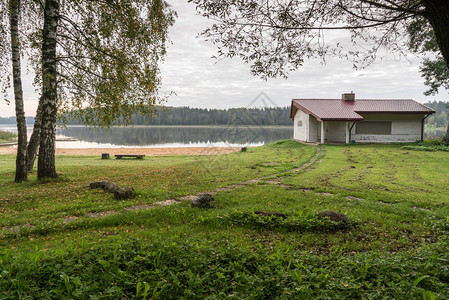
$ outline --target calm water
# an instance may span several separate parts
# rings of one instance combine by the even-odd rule
[[[189,147],[212,146],[218,147],[229,146],[235,147],[250,146],[258,146],[278,140],[292,138],[293,134],[293,126],[289,127],[280,127],[272,126],[266,127],[222,126],[149,126],[127,127],[115,127],[107,129],[103,129],[91,128],[83,126],[69,126],[65,128],[58,128],[57,133],[57,138],[62,139],[72,138],[80,141],[62,142],[57,142],[56,148],[103,148],[126,147]],[[11,125],[0,125],[0,130],[4,130],[16,132],[16,127]],[[29,137],[33,126],[29,126]]]

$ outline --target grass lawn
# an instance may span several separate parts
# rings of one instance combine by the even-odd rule
[[[102,160],[98,157],[57,156],[57,167],[61,177],[41,183],[31,174],[29,181],[22,184],[13,183],[15,157],[0,154],[0,227],[31,224],[33,229],[25,228],[14,234],[4,234],[0,239],[0,299],[135,299],[220,299],[224,298],[291,299],[449,299],[449,218],[449,199],[448,192],[449,152],[426,152],[405,150],[401,145],[379,145],[323,146],[319,149],[290,141],[282,141],[243,152],[216,156],[191,156],[151,157],[144,160]],[[238,186],[215,194],[215,207],[211,209],[192,208],[188,201],[144,211],[126,211],[126,207],[181,197],[232,185]],[[108,180],[123,186],[133,186],[139,195],[133,200],[115,200],[111,194],[86,188],[91,181]],[[316,217],[320,211],[334,211],[344,213],[350,219],[344,224]],[[287,219],[254,215],[255,210],[274,211],[288,214]],[[103,218],[91,219],[89,213],[113,210],[118,213]],[[276,176],[248,184],[239,183],[268,175]],[[57,220],[77,215],[77,222],[64,223]],[[309,168],[297,169],[310,161]]]

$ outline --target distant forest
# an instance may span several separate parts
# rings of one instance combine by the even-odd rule
[[[292,121],[290,118],[290,107],[274,108],[241,108],[219,109],[207,109],[183,107],[158,107],[155,118],[148,118],[137,113],[133,114],[131,125],[260,125],[291,125]],[[13,116],[8,118],[0,118],[0,124],[15,124],[16,118]],[[69,125],[84,125],[76,119],[69,119],[66,124]],[[34,124],[34,118],[32,117],[27,117],[27,124]],[[121,125],[120,119],[113,125]]]
[[[15,125],[16,123],[16,117],[14,116],[12,117],[0,117],[0,124]],[[34,124],[34,117],[26,117],[26,122],[28,125],[33,124]]]
[[[439,102],[435,101],[426,103],[423,104],[435,110],[435,114],[432,115],[426,119],[426,123],[431,125],[435,125],[437,127],[442,127],[447,126],[448,120],[449,111],[448,102],[438,101]]]
[[[148,118],[137,113],[133,114],[131,124],[134,125],[291,125],[292,121],[290,118],[290,107],[276,108],[241,108],[219,109],[207,109],[183,107],[158,107],[154,118]],[[68,120],[68,125],[82,125],[77,119]],[[119,119],[114,125],[119,125],[122,123]]]
[[[132,118],[131,125],[260,125],[292,125],[292,121],[290,118],[290,107],[262,108],[241,108],[219,109],[207,109],[183,107],[158,107],[155,118],[148,118],[136,113]],[[436,111],[436,113],[426,119],[426,123],[439,127],[447,125],[449,113],[448,102],[440,101],[423,103]],[[0,118],[0,124],[15,124],[16,120],[14,116],[7,118]],[[73,119],[68,121],[67,125],[83,125],[79,121]],[[27,124],[34,124],[34,118],[32,117],[27,117]],[[114,125],[120,125],[120,119]]]

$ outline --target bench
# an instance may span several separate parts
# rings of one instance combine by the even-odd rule
[[[116,159],[129,158],[133,158],[142,159],[146,156],[144,155],[129,155],[121,154],[119,155],[115,155]]]

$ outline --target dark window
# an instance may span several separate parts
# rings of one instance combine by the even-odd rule
[[[391,126],[392,122],[390,121],[361,121],[356,123],[356,134],[379,134],[390,135],[391,133]]]

